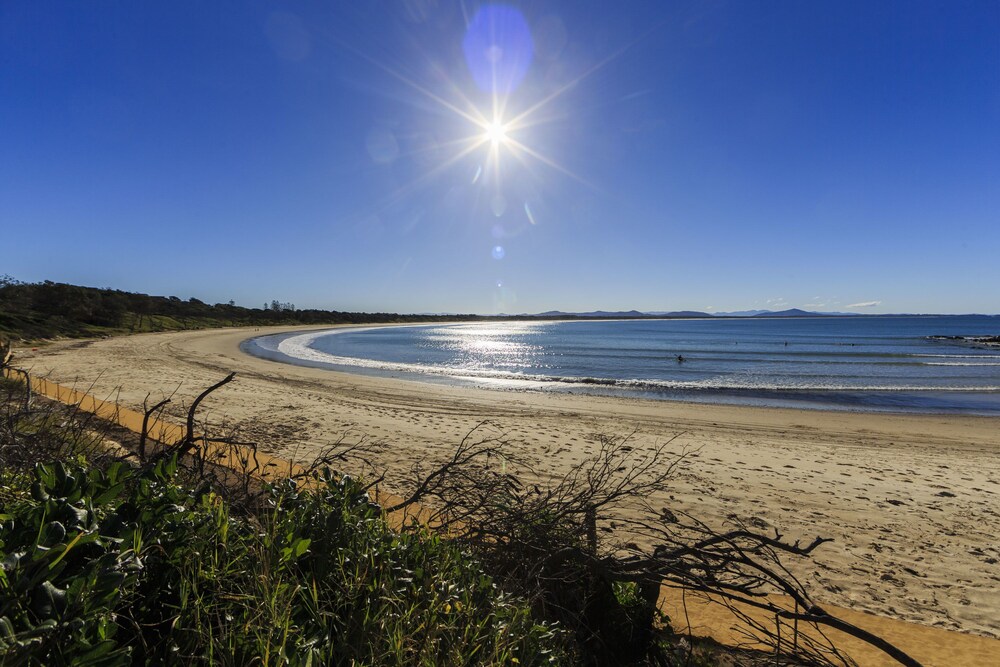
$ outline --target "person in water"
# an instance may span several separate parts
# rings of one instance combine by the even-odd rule
[[[683,363],[685,360],[683,356],[681,355],[677,355],[677,362],[679,363]]]

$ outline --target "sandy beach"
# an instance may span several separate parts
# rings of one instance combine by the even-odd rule
[[[543,473],[557,474],[588,456],[601,436],[632,436],[635,448],[650,447],[676,437],[670,447],[691,451],[668,496],[653,502],[689,512],[715,525],[731,514],[769,531],[777,528],[788,538],[834,537],[834,542],[819,549],[803,576],[819,601],[936,627],[998,638],[1000,627],[1000,418],[874,414],[720,406],[535,392],[476,389],[345,374],[266,361],[241,353],[239,343],[252,335],[278,332],[233,329],[130,336],[90,342],[61,342],[33,351],[19,350],[18,363],[38,375],[134,406],[176,392],[172,406],[176,414],[204,388],[234,370],[238,378],[205,401],[203,417],[211,422],[235,422],[270,453],[300,460],[346,434],[363,435],[387,445],[381,461],[391,478],[405,474],[414,463],[443,457],[477,424],[491,419]]]

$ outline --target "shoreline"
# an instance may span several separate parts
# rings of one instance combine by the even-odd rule
[[[480,371],[443,368],[416,362],[395,362],[364,358],[341,357],[325,352],[302,348],[299,355],[281,348],[286,342],[314,334],[333,335],[350,331],[359,332],[376,328],[381,325],[363,324],[312,328],[252,336],[241,342],[240,349],[246,354],[273,362],[376,378],[408,380],[450,386],[517,392],[535,391],[587,396],[683,403],[693,405],[737,406],[758,409],[784,408],[794,410],[891,414],[1000,417],[1000,407],[993,398],[976,409],[974,398],[998,395],[995,387],[981,389],[912,387],[862,387],[818,386],[814,387],[715,385],[678,383],[674,386],[656,380],[622,379],[599,377],[568,377],[500,371]],[[469,324],[465,322],[413,323],[382,325],[393,327],[433,327]],[[964,407],[945,407],[956,396],[966,396]]]
[[[19,364],[56,381],[91,387],[94,394],[119,395],[123,404],[137,406],[152,391],[153,399],[176,390],[175,410],[225,373],[237,371],[237,380],[206,402],[202,416],[213,423],[239,422],[247,435],[265,445],[281,444],[266,453],[300,460],[346,433],[361,434],[391,446],[380,462],[392,476],[404,475],[414,463],[443,457],[479,422],[491,419],[531,457],[542,475],[559,475],[591,453],[599,435],[630,436],[635,448],[647,448],[679,434],[675,444],[692,452],[677,477],[672,497],[652,500],[714,522],[733,514],[795,539],[831,535],[836,541],[820,550],[804,576],[819,600],[937,627],[1000,638],[1000,579],[997,574],[1000,488],[1000,417],[869,413],[736,406],[542,392],[508,392],[366,376],[277,363],[244,354],[239,343],[258,334],[335,328],[326,325],[255,331],[251,328],[136,335],[84,343],[66,342],[19,354]]]

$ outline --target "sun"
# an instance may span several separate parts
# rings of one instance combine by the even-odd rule
[[[485,138],[494,145],[498,145],[503,143],[507,140],[506,127],[500,120],[495,120],[485,126]]]

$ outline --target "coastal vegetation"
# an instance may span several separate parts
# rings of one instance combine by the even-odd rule
[[[236,326],[382,323],[482,319],[472,315],[409,315],[393,313],[362,313],[312,309],[296,309],[294,305],[273,300],[257,308],[248,308],[230,303],[207,304],[193,297],[183,300],[175,296],[154,296],[111,289],[102,289],[52,282],[26,283],[3,275],[0,279],[0,336],[13,339],[38,340],[59,337],[90,337],[114,334],[181,330]]]
[[[503,593],[477,563],[454,544],[424,529],[392,531],[360,482],[322,467],[311,472],[308,488],[293,479],[247,488],[223,482],[174,454],[140,461],[107,447],[109,428],[70,409],[36,398],[26,407],[21,383],[4,381],[0,438],[0,526],[0,662],[5,665],[56,664],[519,664],[561,664],[569,647],[562,629],[536,620],[525,600]]]

